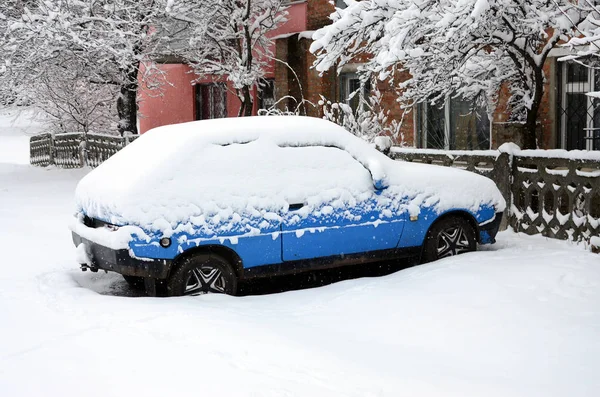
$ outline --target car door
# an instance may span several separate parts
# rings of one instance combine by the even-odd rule
[[[298,165],[297,172],[290,184],[291,188],[287,197],[289,208],[282,216],[282,261],[293,261],[370,252],[396,248],[404,225],[404,216],[399,209],[391,207],[391,200],[375,187],[369,171],[349,154],[343,150],[333,147],[312,146],[306,147],[287,148],[291,157],[295,157]]]

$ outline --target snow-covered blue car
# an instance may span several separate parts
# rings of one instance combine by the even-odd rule
[[[395,258],[417,258],[425,262],[474,250],[477,244],[493,243],[505,208],[505,201],[493,182],[487,178],[461,170],[392,160],[361,139],[332,123],[316,118],[285,116],[274,116],[201,121],[162,127],[149,131],[83,178],[76,190],[77,214],[70,227],[83,269],[116,271],[133,283],[143,281],[150,295],[156,292],[157,279],[170,296],[215,292],[236,294],[238,280]]]

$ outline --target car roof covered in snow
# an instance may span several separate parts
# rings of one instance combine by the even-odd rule
[[[332,146],[345,150],[364,165],[372,172],[376,172],[377,163],[384,157],[363,140],[351,134],[342,127],[329,121],[319,118],[300,116],[255,116],[251,117],[211,119],[157,127],[149,131],[142,136],[147,141],[149,137],[157,144],[171,146],[178,146],[182,143],[199,147],[210,144],[223,146],[233,144],[247,143],[260,139],[268,140],[279,146]],[[150,144],[144,141],[145,146]]]

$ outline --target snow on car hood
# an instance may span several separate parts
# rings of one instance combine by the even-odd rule
[[[485,206],[493,206],[496,212],[503,212],[507,204],[492,179],[467,171],[449,167],[393,160],[388,158],[385,166],[390,187],[386,190],[388,194],[409,197],[408,209],[411,215],[418,215],[420,207],[434,207],[437,212],[441,213],[453,209],[463,209],[474,212]]]
[[[322,119],[291,116],[271,116],[207,120],[160,127],[146,133],[102,164],[82,179],[76,189],[76,202],[81,213],[119,225],[137,225],[150,232],[158,232],[168,235],[177,230],[191,231],[201,228],[205,234],[227,232],[258,233],[262,227],[279,221],[290,203],[303,202],[308,206],[294,213],[301,217],[326,204],[341,209],[369,202],[373,205],[401,207],[412,213],[418,212],[420,206],[434,207],[439,213],[451,208],[462,208],[474,211],[485,205],[495,206],[497,211],[505,210],[504,200],[491,180],[466,171],[391,160],[361,139],[354,136],[341,127]],[[374,179],[390,186],[376,195],[373,186]],[[263,221],[237,229],[236,224],[244,225],[249,218]]]

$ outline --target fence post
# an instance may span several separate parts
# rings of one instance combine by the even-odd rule
[[[49,164],[51,165],[55,165],[55,146],[54,135],[52,132],[50,136],[49,155]]]
[[[505,200],[506,202],[506,207],[500,228],[502,230],[506,230],[508,226],[508,221],[510,217],[510,213],[512,200],[512,189],[511,189],[513,177],[512,172],[512,158],[510,154],[503,151],[497,158],[494,166],[493,179]]]

